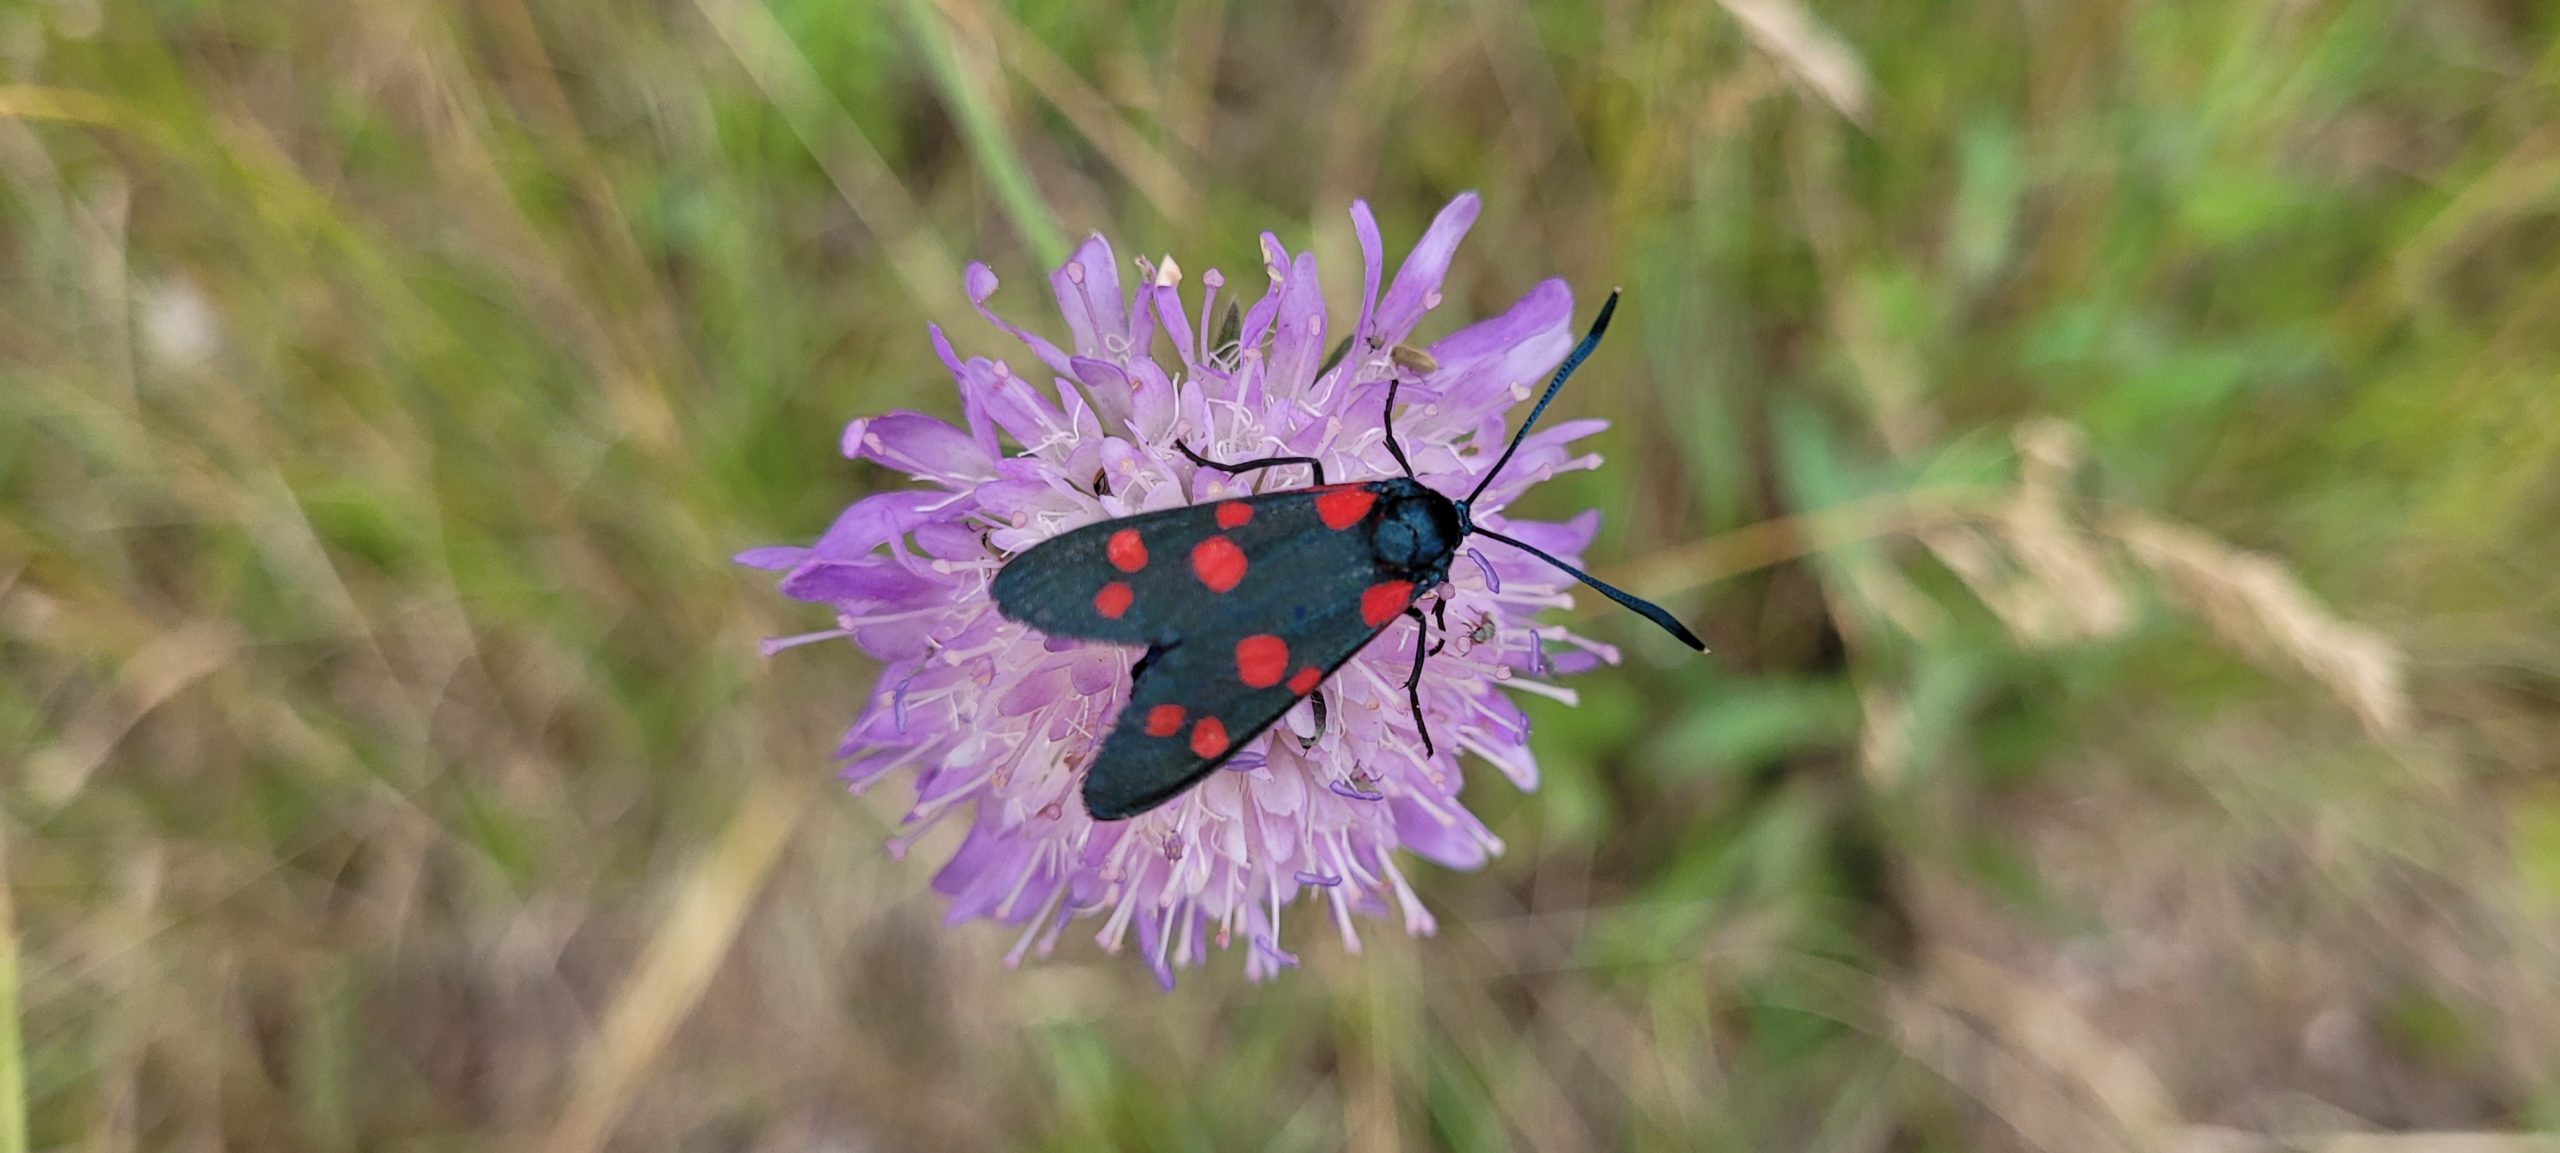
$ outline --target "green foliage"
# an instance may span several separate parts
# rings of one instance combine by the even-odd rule
[[[2216,4],[1265,5],[950,1],[275,5],[0,5],[0,746],[0,1008],[0,1153],[25,1148],[2075,1149],[2195,1145],[2178,1127],[2512,1129],[2554,1123],[2560,735],[2559,472],[2559,19],[2547,5],[2261,0]],[[1319,251],[1337,308],[1358,285],[1347,201],[1367,197],[1397,251],[1461,188],[1486,204],[1428,336],[1564,274],[1585,303],[1627,286],[1615,333],[1565,403],[1611,420],[1605,470],[1562,478],[1533,511],[1607,510],[1594,562],[1695,621],[1716,651],[1697,659],[1590,605],[1569,623],[1624,647],[1626,665],[1575,680],[1580,708],[1530,700],[1545,786],[1526,798],[1475,766],[1466,793],[1511,850],[1478,875],[1413,869],[1439,935],[1368,923],[1353,957],[1310,907],[1291,921],[1303,968],[1254,988],[1228,954],[1169,993],[1079,935],[1009,971],[1004,933],[941,927],[925,844],[882,855],[904,797],[829,790],[829,750],[872,671],[841,646],[759,660],[754,639],[824,626],[726,556],[816,532],[883,478],[835,455],[840,422],[865,411],[956,407],[923,325],[974,351],[1010,353],[959,295],[961,262],[987,259],[1015,316],[1040,316],[1046,261],[1085,230],[1249,284],[1263,228]]]

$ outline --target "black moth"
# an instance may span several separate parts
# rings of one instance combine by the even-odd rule
[[[1132,669],[1131,693],[1083,784],[1085,808],[1097,820],[1125,819],[1149,811],[1192,787],[1295,705],[1401,615],[1428,631],[1418,598],[1443,583],[1463,541],[1480,535],[1529,552],[1703,651],[1703,643],[1671,615],[1520,541],[1474,524],[1469,507],[1510,459],[1556,393],[1601,340],[1618,300],[1614,290],[1495,464],[1465,500],[1453,501],[1418,482],[1392,430],[1398,378],[1391,375],[1385,409],[1386,443],[1404,476],[1329,485],[1313,457],[1274,457],[1234,463],[1212,462],[1179,445],[1197,465],[1234,475],[1297,464],[1312,469],[1313,487],[1258,494],[1095,523],[1046,540],[1014,557],[992,582],[995,603],[1004,616],[1054,635],[1147,647]],[[1407,693],[1427,751],[1432,747],[1417,688],[1427,650],[1418,638]]]

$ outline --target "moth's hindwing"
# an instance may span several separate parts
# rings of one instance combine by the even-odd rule
[[[1311,693],[1384,628],[1364,620],[1357,597],[1333,601],[1295,622],[1295,627],[1266,632],[1203,631],[1174,644],[1152,647],[1142,672],[1133,680],[1130,698],[1102,746],[1082,788],[1087,811],[1098,820],[1116,820],[1144,813],[1187,790]]]

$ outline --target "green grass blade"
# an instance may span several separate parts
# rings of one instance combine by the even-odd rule
[[[969,148],[995,187],[1003,211],[1044,267],[1063,265],[1069,252],[1065,235],[1049,211],[1019,151],[988,100],[970,83],[947,24],[930,0],[907,0],[906,7],[937,88],[949,110],[959,122]]]

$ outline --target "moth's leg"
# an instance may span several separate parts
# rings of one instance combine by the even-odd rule
[[[1448,632],[1445,617],[1448,602],[1445,596],[1435,602],[1432,619],[1438,631],[1438,638],[1430,649],[1430,655],[1437,655],[1446,647]]]
[[[1152,644],[1133,664],[1129,673],[1134,688],[1135,683],[1152,665],[1159,658],[1172,646],[1163,644]]]
[[[1313,736],[1300,738],[1302,749],[1311,750],[1321,739],[1327,723],[1328,710],[1322,688],[1318,688],[1307,699],[1312,711],[1312,717],[1316,731]]]
[[[1411,671],[1406,686],[1411,710],[1425,747],[1427,757],[1435,752],[1424,715],[1419,695],[1419,686],[1427,653],[1423,642],[1429,634],[1425,616],[1418,608],[1408,607],[1403,614],[1417,621],[1416,649]]]
[[[1393,424],[1393,411],[1401,381],[1400,377],[1390,376],[1389,387],[1385,401],[1382,421],[1386,446],[1406,477],[1410,479],[1415,478],[1415,473],[1394,433]]]
[[[1176,448],[1196,465],[1234,475],[1292,464],[1302,464],[1311,468],[1315,486],[1321,487],[1326,484],[1323,466],[1316,458],[1304,456],[1290,456],[1268,457],[1246,462],[1224,463],[1209,460],[1199,455],[1184,442],[1177,441]]]

